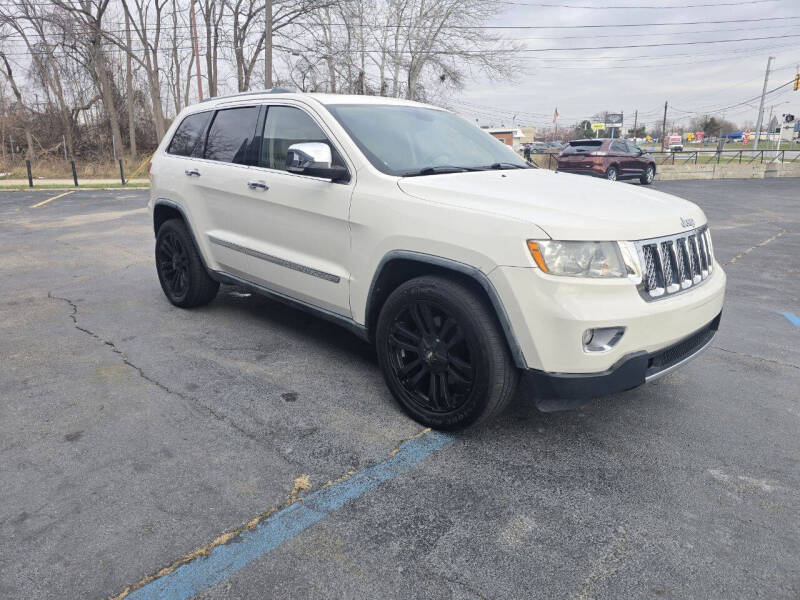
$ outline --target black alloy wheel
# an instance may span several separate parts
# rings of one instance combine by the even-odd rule
[[[189,260],[187,251],[182,242],[173,231],[169,231],[159,238],[156,250],[156,258],[160,275],[167,289],[168,297],[179,299],[185,297],[188,290],[189,278]]]
[[[461,429],[489,419],[502,411],[513,397],[520,374],[511,357],[507,342],[490,303],[478,287],[456,277],[444,275],[421,276],[402,283],[389,296],[381,308],[375,335],[378,360],[388,387],[403,410],[417,421],[429,427],[445,430]]]
[[[391,327],[388,342],[390,349],[390,363],[394,375],[400,383],[409,402],[424,410],[436,413],[447,413],[462,408],[474,388],[475,374],[471,351],[458,322],[445,308],[426,301],[408,303],[396,317]]]
[[[162,290],[172,304],[184,308],[206,305],[216,296],[220,284],[211,278],[204,265],[202,259],[191,235],[184,221],[180,219],[169,219],[159,227],[156,238],[155,259],[157,271]]]

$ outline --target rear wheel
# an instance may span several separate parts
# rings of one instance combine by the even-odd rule
[[[648,165],[648,166],[644,174],[640,178],[640,182],[645,185],[651,184],[654,179],[655,169],[653,165]]]
[[[376,333],[376,343],[379,362],[389,389],[406,413],[422,424],[438,429],[451,430],[463,428],[488,419],[502,411],[513,397],[518,378],[518,372],[511,358],[503,335],[489,306],[478,294],[462,283],[439,276],[424,276],[405,282],[392,293],[381,310]]]
[[[606,177],[608,180],[615,181],[617,180],[618,176],[617,168],[615,166],[611,166],[607,169],[606,173]]]
[[[162,224],[157,232],[155,255],[157,272],[162,289],[172,304],[185,308],[207,305],[217,294],[219,283],[211,279],[205,268],[192,238],[184,222],[180,219],[170,219]]]

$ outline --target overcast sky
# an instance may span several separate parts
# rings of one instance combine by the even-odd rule
[[[558,107],[560,128],[604,110],[623,110],[626,127],[633,125],[634,110],[639,109],[639,121],[649,127],[662,118],[665,99],[669,101],[668,121],[686,125],[695,111],[722,115],[738,124],[756,122],[758,101],[724,110],[718,110],[760,95],[768,56],[775,56],[768,90],[792,79],[800,59],[800,0],[759,1],[744,3],[740,0],[521,0],[493,19],[492,25],[570,26],[711,21],[782,17],[778,20],[738,23],[706,23],[695,25],[620,27],[581,29],[503,29],[502,35],[519,40],[529,49],[610,46],[703,41],[742,38],[770,38],[743,42],[581,51],[530,52],[522,54],[525,70],[511,81],[492,83],[476,77],[450,106],[464,116],[486,125],[551,125],[554,108]],[[771,104],[779,103],[774,112],[800,114],[800,93],[787,86],[766,99],[765,120]],[[535,6],[541,3],[600,8],[575,8]],[[608,6],[656,6],[661,8],[612,9]]]

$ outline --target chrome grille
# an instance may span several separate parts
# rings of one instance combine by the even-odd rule
[[[640,288],[643,297],[648,300],[669,296],[697,285],[706,279],[713,271],[713,257],[711,251],[710,237],[707,227],[703,226],[690,232],[635,242],[638,251],[642,270],[642,282]]]

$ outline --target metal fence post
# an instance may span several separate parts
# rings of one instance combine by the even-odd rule
[[[30,160],[26,159],[26,165],[29,187],[33,187],[33,180],[32,175],[31,164]]]
[[[119,159],[119,167],[121,183],[124,186],[126,183],[124,175],[123,164],[123,163],[122,159]]]
[[[78,187],[78,180],[76,168],[74,159],[70,161],[71,166],[72,174],[75,187]]]

